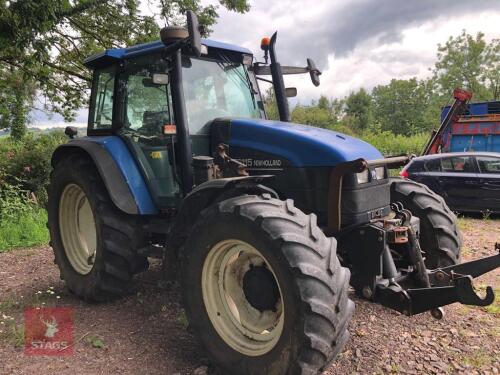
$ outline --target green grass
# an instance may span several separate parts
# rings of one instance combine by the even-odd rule
[[[36,208],[26,212],[20,213],[16,220],[4,220],[0,221],[0,252],[3,252],[17,248],[25,247],[29,247],[48,244],[49,236],[46,226],[47,218],[47,214],[45,210],[40,208]]]

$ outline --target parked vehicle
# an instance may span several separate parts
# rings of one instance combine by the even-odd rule
[[[490,101],[492,102],[469,103],[465,109],[464,113],[455,120],[443,135],[443,145],[442,152],[465,152],[469,151],[484,152],[500,152],[500,101]],[[448,106],[443,108],[441,118],[444,119],[451,107]]]
[[[492,152],[462,152],[460,153],[445,153],[429,155],[413,158],[401,172],[401,176],[426,185],[435,192],[443,197],[450,208],[460,212],[485,212],[500,213],[500,153]]]
[[[472,92],[460,89],[455,89],[453,95],[455,100],[452,105],[443,107],[441,114],[441,124],[439,129],[434,131],[429,141],[424,148],[422,155],[451,152],[466,152],[470,151],[483,152],[500,152],[500,101],[496,101],[476,103],[467,103],[472,97]]]

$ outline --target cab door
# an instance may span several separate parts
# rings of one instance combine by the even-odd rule
[[[169,70],[159,55],[148,56],[132,59],[126,62],[125,67],[119,74],[119,102],[120,122],[119,127],[116,131],[129,147],[135,158],[154,200],[161,209],[166,210],[177,206],[180,201],[180,191],[178,173],[179,167],[176,162],[176,140],[169,77]]]

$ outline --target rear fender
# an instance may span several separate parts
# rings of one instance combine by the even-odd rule
[[[104,137],[86,137],[73,140],[60,146],[54,151],[51,161],[53,167],[62,159],[74,152],[83,152],[92,159],[103,181],[112,201],[117,208],[128,214],[135,214],[144,215],[157,214],[158,210],[152,198],[145,181],[132,155],[122,140],[115,136],[108,136]]]

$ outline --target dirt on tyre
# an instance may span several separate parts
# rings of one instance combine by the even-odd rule
[[[307,215],[295,208],[291,200],[282,201],[268,196],[243,195],[217,203],[202,212],[181,252],[181,276],[184,305],[190,326],[202,341],[210,357],[224,374],[315,374],[322,370],[335,358],[349,338],[347,327],[354,310],[354,303],[348,298],[349,270],[341,266],[336,254],[336,240],[325,236],[316,223],[316,215]]]
[[[147,269],[148,265],[147,258],[136,255],[136,250],[145,244],[146,240],[138,219],[119,211],[112,202],[92,160],[83,153],[75,152],[57,162],[52,172],[48,192],[48,224],[52,246],[60,273],[69,290],[85,300],[94,301],[108,300],[127,294],[130,288],[133,274]]]
[[[449,208],[442,197],[424,185],[407,179],[394,178],[391,183],[391,202],[400,202],[416,216],[420,219],[420,243],[421,247],[424,252],[426,266],[431,269],[456,264],[460,262],[460,256],[462,241],[462,237],[457,224],[457,219],[455,215]]]

